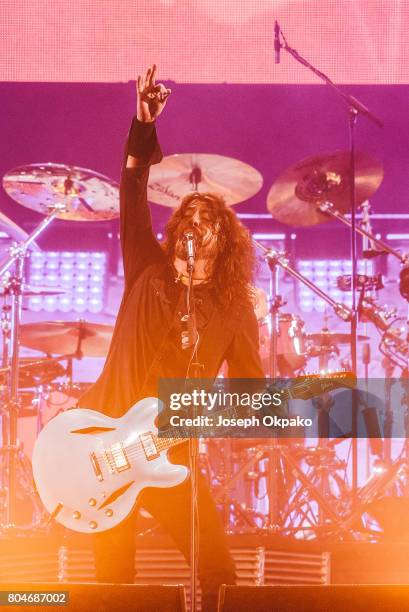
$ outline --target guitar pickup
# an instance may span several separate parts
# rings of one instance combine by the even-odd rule
[[[148,432],[143,434],[139,436],[145,455],[148,461],[152,460],[160,456],[156,446],[152,432]]]
[[[121,442],[119,442],[112,445],[106,450],[103,453],[104,458],[108,466],[108,468],[111,473],[120,472],[129,469],[131,466],[129,462],[124,448]]]

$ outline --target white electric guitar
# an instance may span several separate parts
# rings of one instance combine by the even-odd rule
[[[78,408],[61,413],[48,422],[37,438],[33,453],[33,473],[38,493],[46,509],[56,521],[73,530],[81,532],[99,532],[112,528],[126,518],[135,505],[141,491],[146,487],[170,487],[180,484],[187,478],[189,471],[187,467],[170,463],[167,457],[167,449],[186,441],[186,438],[159,437],[155,423],[158,413],[158,399],[148,397],[138,402],[121,418],[111,418],[93,410]],[[308,399],[336,388],[356,386],[356,377],[350,372],[335,372],[324,376],[316,375],[300,377],[282,394],[285,399],[297,398]],[[223,415],[232,416],[234,409],[223,410]]]

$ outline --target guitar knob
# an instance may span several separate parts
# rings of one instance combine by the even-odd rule
[[[74,519],[80,519],[81,517],[81,513],[78,511],[74,511],[72,516],[73,516]]]
[[[90,528],[92,529],[96,529],[98,525],[96,521],[91,521],[89,524]]]
[[[95,498],[90,498],[88,502],[89,505],[91,506],[95,506],[96,504],[97,503]]]
[[[113,515],[113,510],[109,508],[109,510],[108,508],[105,512],[105,515],[108,517],[112,517]]]

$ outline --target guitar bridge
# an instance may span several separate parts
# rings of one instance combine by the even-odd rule
[[[90,458],[93,469],[96,476],[99,481],[103,481],[103,476],[98,459],[95,453],[91,451],[90,456]]]
[[[156,446],[152,432],[150,432],[140,435],[139,438],[147,460],[149,461],[159,457],[159,453]]]

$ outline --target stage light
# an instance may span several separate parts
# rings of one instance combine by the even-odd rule
[[[45,286],[65,289],[65,293],[55,296],[34,296],[28,299],[29,310],[53,312],[57,311],[82,313],[87,312],[97,313],[103,311],[106,280],[107,276],[107,255],[103,252],[71,252],[45,251],[32,253],[28,266],[27,283],[34,287]]]
[[[338,259],[336,260],[298,260],[297,267],[299,272],[338,303],[342,303],[347,305],[351,305],[351,292],[341,292],[337,286],[337,277],[346,274],[351,274],[351,261]],[[323,312],[327,306],[326,302],[311,290],[305,287],[298,288],[298,301],[299,307],[302,312]],[[358,261],[358,273],[363,273],[372,274],[372,262],[367,262],[367,268],[365,268],[365,261]]]
[[[388,468],[387,467],[385,463],[384,463],[380,460],[376,460],[373,465],[372,470],[375,474],[382,474],[386,472]]]

